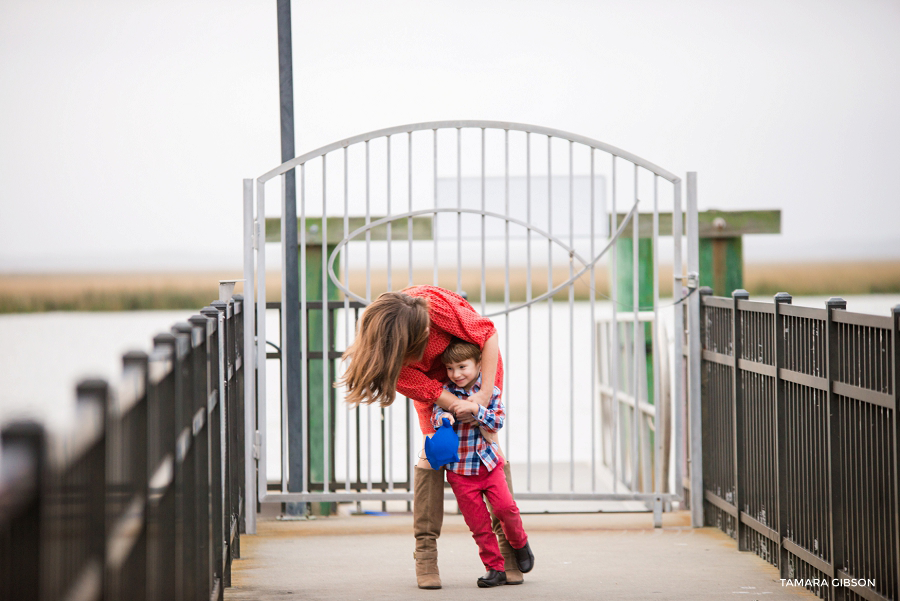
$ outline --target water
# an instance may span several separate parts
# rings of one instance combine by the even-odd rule
[[[197,312],[183,311],[140,311],[136,312],[57,312],[53,313],[0,315],[0,423],[19,418],[37,419],[55,430],[67,428],[74,412],[76,383],[84,377],[101,377],[115,384],[121,374],[121,356],[129,350],[149,351],[152,347],[152,336],[162,332],[168,332],[174,323],[185,320]]]

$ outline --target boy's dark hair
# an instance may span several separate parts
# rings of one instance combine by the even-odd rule
[[[476,345],[469,342],[458,339],[454,339],[441,355],[441,360],[444,364],[459,363],[472,358],[476,364],[480,362],[482,354],[481,349]]]

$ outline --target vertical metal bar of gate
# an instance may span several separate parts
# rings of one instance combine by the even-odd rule
[[[253,207],[253,179],[243,179],[243,217],[244,251],[243,271],[244,279],[244,299],[243,316],[244,322],[243,359],[245,367],[244,374],[244,445],[245,467],[244,481],[245,499],[245,529],[248,534],[256,534],[256,511],[257,499],[255,483],[254,441],[256,437],[255,368],[257,362],[254,357],[254,339],[255,327],[253,261],[254,234]]]
[[[413,485],[415,465],[417,461],[413,436],[413,430],[411,426],[414,416],[413,405],[408,397],[405,397],[405,413],[407,436],[407,486],[411,490]],[[408,132],[408,213],[413,211],[413,163],[412,159],[413,153],[412,132]],[[408,245],[408,287],[413,285],[413,218],[408,216],[407,221]],[[432,237],[436,237],[433,218],[432,223]],[[411,512],[411,502],[407,501],[407,510]]]
[[[413,207],[413,175],[412,177],[413,168],[412,155],[413,157],[412,132],[408,132],[407,136],[408,142],[408,212],[412,213]],[[413,217],[407,217],[408,251],[408,286],[413,286],[413,264],[412,260],[413,252],[413,236],[412,232],[413,228]]]
[[[702,451],[700,365],[700,295],[692,295],[689,299],[689,375],[691,470],[691,505],[692,527],[703,527],[703,512],[704,496],[702,466]],[[697,194],[697,172],[687,172],[687,211],[688,273],[699,273],[699,252]]]
[[[309,418],[309,382],[309,357],[308,313],[307,300],[308,296],[306,272],[307,266],[307,256],[306,193],[305,162],[301,166],[300,203],[300,237],[299,244],[301,256],[300,264],[303,268],[304,276],[300,278],[300,308],[301,354],[299,361],[301,372],[301,412],[302,418],[301,443],[305,453],[309,446],[308,440]],[[309,493],[309,469],[302,469],[302,493]],[[283,312],[290,310],[290,308],[283,307]],[[283,358],[284,363],[288,362]]]
[[[618,334],[619,330],[618,323],[618,291],[617,240],[612,243],[611,275],[610,283],[612,306],[612,351],[611,355],[613,392],[612,391],[613,427],[612,459],[613,465],[613,493],[618,492],[619,470],[618,444],[619,424],[619,343]],[[616,203],[617,197],[617,189],[616,156],[611,154],[611,218],[610,235],[618,229],[618,219]]]
[[[485,257],[486,251],[485,228],[485,221],[486,217],[484,213],[486,209],[485,200],[485,128],[481,128],[481,177],[480,181],[481,195],[481,273],[480,303],[482,316],[486,313],[486,284],[485,280],[486,274],[486,268]]]
[[[285,403],[288,398],[287,393],[286,368],[289,355],[286,351],[284,343],[285,339],[284,335],[286,330],[284,322],[285,317],[286,277],[286,270],[282,269],[280,274],[281,294],[281,309],[278,314],[278,320],[279,342],[281,359],[279,363],[280,375],[280,388],[279,393],[282,404],[279,404],[279,417],[280,431],[279,438],[281,446],[280,466],[281,484],[281,492],[287,492],[287,484],[289,455],[288,451],[286,409]],[[281,206],[280,237],[283,241],[286,235],[285,229],[286,223],[284,208],[286,191],[285,182],[285,176],[280,177],[281,192],[280,190]]]
[[[433,133],[433,205],[436,209],[438,205],[438,130],[434,128]],[[433,227],[433,285],[438,286],[439,280],[438,267],[439,263],[438,240],[438,229]],[[437,216],[435,213],[435,223],[437,220]]]
[[[547,300],[548,306],[548,397],[548,490],[553,492],[553,370],[553,296],[549,295]],[[547,135],[547,174],[548,196],[547,206],[548,218],[548,227],[547,232],[552,236],[553,231],[552,222],[553,191],[552,184],[552,137]],[[548,239],[547,289],[548,293],[553,287],[553,263],[552,259],[553,241]]]
[[[388,435],[387,442],[382,437],[382,445],[387,444],[388,450],[388,490],[392,493],[394,488],[393,467],[393,444],[389,443],[393,441],[393,403],[386,410],[382,407],[382,414],[387,422]],[[386,222],[387,254],[387,291],[393,290],[392,279],[392,221]],[[391,216],[391,136],[387,136],[386,141],[387,156],[386,167],[387,172],[386,201],[386,215]],[[382,474],[384,474],[384,466],[382,466]],[[386,509],[383,505],[383,510]]]
[[[366,409],[367,435],[367,491],[372,492],[372,405],[368,404]],[[369,140],[365,140],[365,223],[367,227],[371,222],[370,187],[370,157]],[[372,301],[371,283],[371,260],[370,256],[371,232],[368,228],[365,235],[366,251],[366,300],[368,304]]]
[[[289,310],[287,303],[288,294],[287,287],[287,265],[286,260],[281,271],[281,284],[282,288],[281,297],[280,325],[281,357],[280,367],[281,371],[281,397],[283,401],[280,406],[281,418],[281,488],[282,492],[287,492],[289,488],[288,480],[290,459],[288,425],[288,406],[291,400],[288,384],[288,367],[292,358],[286,346],[288,326],[287,321]],[[280,177],[282,206],[280,225],[280,234],[283,247],[286,243],[288,218],[286,208],[288,190],[287,181],[287,174]],[[300,264],[305,274],[305,260],[301,260]],[[305,252],[305,245],[300,243],[301,253]],[[305,318],[305,313],[301,313],[301,323]],[[305,236],[305,227],[299,236]],[[285,256],[287,251],[283,249],[283,256]],[[303,424],[307,423],[304,415]],[[306,449],[305,443],[302,448]]]
[[[529,227],[526,233],[526,297],[527,305],[526,309],[527,317],[527,371],[527,447],[527,491],[531,492],[532,462],[532,435],[532,371],[531,332],[532,316],[531,303],[532,297],[531,242],[531,228]],[[531,225],[531,133],[526,131],[526,222]]]
[[[575,438],[574,431],[575,414],[574,409],[574,366],[575,362],[574,347],[574,302],[574,291],[575,285],[573,281],[568,287],[569,297],[569,325],[570,329],[569,342],[569,373],[570,403],[570,491],[574,492],[574,442]],[[574,249],[574,199],[573,142],[569,140],[569,246]],[[569,263],[569,275],[570,281],[574,276],[574,260],[570,254]]]
[[[329,492],[330,468],[330,395],[332,388],[330,378],[330,350],[331,336],[329,318],[330,314],[328,288],[328,269],[327,265],[328,253],[327,202],[327,154],[322,156],[322,213],[321,224],[322,246],[321,266],[322,278],[322,326],[323,330],[322,343],[322,365],[323,441],[323,492]]]
[[[653,321],[651,337],[652,351],[653,380],[654,384],[653,395],[655,411],[654,416],[654,460],[655,474],[654,491],[659,492],[664,492],[665,486],[663,475],[666,471],[663,461],[663,442],[668,439],[667,432],[663,432],[663,417],[664,406],[661,393],[662,388],[660,380],[660,341],[659,330],[660,326],[659,317],[659,225],[658,186],[659,176],[654,174],[652,235],[653,287]]]
[[[591,440],[591,491],[596,493],[596,405],[598,401],[596,391],[597,362],[596,358],[597,352],[595,306],[595,292],[596,288],[595,265],[591,265],[590,274],[590,287],[589,294],[591,334]],[[591,146],[590,151],[590,257],[593,262],[595,258],[595,149]]]
[[[461,212],[457,212],[457,235],[456,239],[457,255],[457,279],[456,292],[462,294],[461,277],[461,270],[462,266],[461,253],[462,240],[461,217]],[[461,197],[461,128],[457,126],[457,180],[456,184],[457,200],[457,208],[462,208]]]
[[[504,366],[504,370],[507,381],[511,381],[510,368],[508,361],[510,354],[510,317],[509,313],[510,305],[510,266],[509,221],[506,219],[504,236],[505,244],[505,276],[504,295],[505,325],[505,343],[504,347],[508,362]],[[504,214],[508,219],[510,215],[509,194],[509,129],[504,129]],[[505,443],[503,448],[507,449],[507,456],[511,450],[509,442],[509,410],[507,405],[507,426],[504,433]]]
[[[632,492],[638,492],[640,488],[639,478],[640,454],[640,429],[642,418],[639,402],[640,392],[640,362],[643,333],[643,327],[639,319],[639,285],[640,281],[639,270],[639,212],[635,211],[632,223],[632,301],[633,321],[632,334],[633,338],[632,345],[633,354],[632,359],[633,364],[632,373],[632,398],[633,402],[632,425],[632,461],[631,488]],[[634,165],[633,199],[634,205],[638,205],[638,166]]]
[[[349,235],[349,186],[348,163],[348,146],[343,146],[344,204],[343,227],[345,240]],[[345,485],[345,491],[350,492],[351,488],[350,483],[351,479],[350,460],[351,451],[350,440],[350,422],[349,411],[345,411]],[[345,292],[344,297],[344,349],[350,348],[350,319],[349,296]],[[349,245],[345,245],[342,250],[345,288],[349,289]]]
[[[683,499],[684,495],[683,477],[684,449],[684,426],[683,422],[684,410],[684,396],[683,383],[684,379],[683,364],[683,347],[684,343],[683,308],[682,303],[675,303],[674,307],[673,324],[673,360],[674,382],[673,398],[675,434],[674,438],[675,454],[674,469],[675,473],[674,480],[675,487],[673,492]],[[673,237],[673,297],[676,301],[682,297],[683,293],[682,232],[683,220],[681,204],[682,185],[680,180],[674,184],[673,197],[672,229]]]

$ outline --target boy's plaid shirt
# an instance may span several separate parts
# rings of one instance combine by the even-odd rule
[[[481,432],[479,425],[492,432],[497,432],[503,425],[505,417],[504,407],[500,399],[501,391],[495,385],[488,408],[480,406],[476,416],[477,423],[469,424],[455,421],[453,427],[459,437],[459,462],[448,464],[445,468],[461,475],[477,475],[482,464],[491,472],[499,464],[498,448],[496,443],[488,443]],[[444,388],[459,398],[466,399],[481,388],[481,376],[480,373],[470,392],[458,387],[451,382],[445,384]],[[436,428],[442,424],[439,416],[445,411],[435,404],[433,408],[432,425]]]

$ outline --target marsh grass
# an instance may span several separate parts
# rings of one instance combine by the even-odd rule
[[[108,274],[80,274],[0,275],[0,313],[13,313],[59,311],[112,311],[182,309],[198,310],[217,298],[219,279],[240,279],[242,274],[233,272],[206,273]],[[744,266],[744,286],[753,296],[768,296],[783,291],[796,295],[834,295],[900,293],[900,261],[775,264],[750,264]],[[489,269],[485,275],[487,302],[504,302],[504,269]],[[480,301],[481,273],[477,268],[461,272],[462,286],[473,303]],[[525,298],[527,275],[523,270],[512,270],[510,278],[510,302],[522,302]],[[536,266],[531,272],[532,298],[546,292],[548,277],[546,267]],[[595,275],[595,298],[601,302],[609,296],[609,275],[605,266],[597,269]],[[386,270],[373,270],[369,280],[373,297],[389,288]],[[660,267],[660,297],[672,297],[672,269],[666,265]],[[590,275],[586,274],[575,282],[575,300],[588,300],[590,292]],[[350,273],[349,288],[364,297],[366,288],[365,272],[359,271]],[[280,300],[280,274],[267,274],[269,300]],[[439,272],[439,285],[456,289],[458,271],[444,269]],[[402,269],[392,271],[391,288],[400,290],[409,283],[409,273]],[[414,283],[433,283],[433,270],[415,270],[412,279]],[[556,268],[553,274],[554,285],[559,285],[570,277],[568,268]],[[568,299],[568,291],[564,290],[553,298],[562,301]],[[240,282],[235,293],[244,293]]]
[[[868,262],[814,263],[778,264],[757,264],[745,265],[744,272],[745,288],[753,295],[772,295],[782,291],[788,292],[793,295],[820,295],[883,294],[900,292],[900,261],[874,261]]]
[[[218,280],[240,278],[233,273],[184,273],[180,274],[78,274],[0,275],[0,313],[17,313],[59,311],[128,311],[139,310],[198,309],[207,305],[218,297]]]

